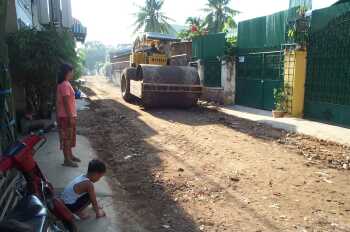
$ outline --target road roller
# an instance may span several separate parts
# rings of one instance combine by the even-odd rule
[[[202,91],[200,83],[200,79],[196,68],[189,65],[185,66],[180,62],[182,66],[173,64],[177,62],[171,62],[174,58],[171,54],[171,43],[180,41],[174,36],[156,33],[145,33],[137,37],[133,45],[132,52],[130,56],[129,66],[122,71],[120,86],[123,99],[128,102],[132,102],[136,98],[140,99],[141,104],[146,108],[161,107],[181,107],[188,108],[196,105]]]

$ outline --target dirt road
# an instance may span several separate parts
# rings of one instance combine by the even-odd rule
[[[88,136],[98,153],[109,165],[109,175],[112,179],[115,192],[115,201],[125,225],[124,231],[137,231],[129,223],[138,223],[148,231],[176,231],[180,232],[201,231],[267,231],[350,231],[350,171],[329,168],[326,157],[350,155],[348,148],[293,135],[258,124],[229,116],[201,107],[189,110],[161,109],[144,112],[139,106],[128,104],[122,101],[118,89],[101,77],[88,77],[87,87],[91,90],[87,92],[91,100],[90,110],[82,111],[79,116],[79,133]],[[315,155],[308,159],[301,155],[305,150]]]

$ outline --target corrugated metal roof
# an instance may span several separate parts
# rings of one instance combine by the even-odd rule
[[[73,21],[73,25],[71,29],[74,36],[78,41],[83,43],[84,42],[87,35],[87,28],[83,26],[81,22],[78,20],[74,18]]]
[[[168,34],[164,34],[155,32],[146,32],[148,33],[144,33],[144,36],[148,39],[152,39],[164,41],[179,41],[181,40],[176,37],[178,36]]]

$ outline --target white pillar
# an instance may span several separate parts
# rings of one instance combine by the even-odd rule
[[[199,60],[197,61],[198,67],[198,72],[200,80],[200,83],[203,87],[204,85],[204,67],[203,60]]]
[[[230,60],[223,60],[222,62],[222,66],[221,83],[223,88],[224,94],[223,92],[224,98],[224,104],[227,105],[231,105],[235,104],[236,86],[236,64],[234,59]]]

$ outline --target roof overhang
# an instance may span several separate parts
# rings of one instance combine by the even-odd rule
[[[155,32],[147,32],[143,34],[143,37],[149,40],[156,40],[163,41],[176,42],[180,42],[181,40],[176,37],[178,36],[168,34],[164,34]]]
[[[73,21],[73,25],[71,29],[74,36],[77,41],[84,43],[87,35],[87,28],[83,26],[81,22],[78,20],[74,18]]]

